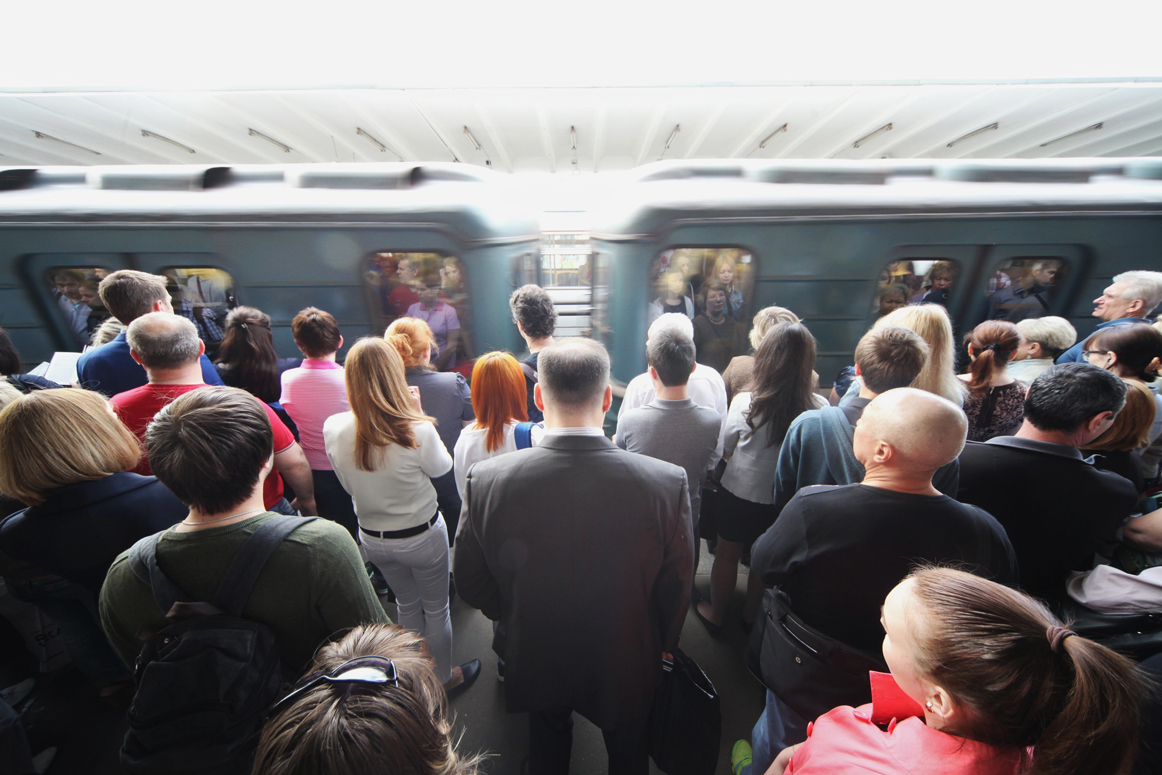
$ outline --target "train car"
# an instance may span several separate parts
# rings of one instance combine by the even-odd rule
[[[381,333],[387,321],[406,312],[425,289],[454,305],[464,331],[458,346],[464,354],[495,348],[519,350],[522,344],[507,312],[507,298],[515,284],[536,279],[540,224],[512,195],[511,177],[460,165],[389,164],[358,166],[299,165],[248,167],[120,167],[11,169],[0,172],[0,321],[29,365],[49,358],[54,351],[78,351],[89,342],[105,315],[95,289],[99,279],[113,270],[129,268],[167,275],[176,311],[194,319],[212,351],[230,308],[243,303],[270,314],[277,350],[285,356],[297,353],[289,327],[297,311],[312,304],[335,314],[350,344],[363,334]]]
[[[610,193],[594,216],[592,243],[594,268],[593,329],[611,348],[614,378],[623,382],[645,370],[644,345],[648,323],[669,297],[671,311],[688,305],[698,312],[705,283],[730,276],[738,321],[746,327],[757,310],[776,303],[798,313],[819,341],[818,373],[824,390],[842,367],[851,364],[856,341],[881,312],[897,304],[932,300],[947,306],[959,335],[986,318],[1012,319],[1049,313],[1069,318],[1082,338],[1095,328],[1091,302],[1117,273],[1134,269],[1162,269],[1162,161],[1102,160],[972,162],[894,161],[747,161],[665,162],[638,168]],[[1001,303],[1030,282],[1036,269],[1042,285],[1028,303]]]

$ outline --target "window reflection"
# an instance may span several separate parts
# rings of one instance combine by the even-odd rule
[[[109,270],[103,267],[54,267],[47,270],[45,280],[54,303],[63,317],[75,347],[80,349],[90,344],[99,328],[110,316],[100,298],[98,291],[99,281],[109,274]]]
[[[1056,258],[1034,257],[1020,257],[1006,260],[997,267],[990,279],[986,294],[989,304],[988,319],[1013,322],[1050,315],[1055,290],[1063,278],[1064,261]]]

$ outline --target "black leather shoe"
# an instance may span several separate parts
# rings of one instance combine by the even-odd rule
[[[697,605],[694,605],[693,611],[697,619],[700,621],[712,638],[719,639],[723,638],[723,629],[722,625],[713,623],[703,615],[698,609]]]
[[[461,683],[447,691],[448,698],[452,699],[464,693],[476,680],[481,672],[482,666],[479,659],[474,659],[469,662],[460,665],[464,679]]]

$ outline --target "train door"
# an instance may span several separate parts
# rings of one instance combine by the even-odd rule
[[[134,267],[133,257],[125,253],[101,253],[63,252],[30,254],[22,264],[27,295],[13,299],[13,305],[5,304],[0,317],[0,324],[18,339],[18,346],[37,352],[60,351],[81,351],[92,342],[101,327],[110,317],[96,290],[100,281],[111,272]],[[26,328],[29,333],[44,328],[52,342],[25,342],[20,336]],[[40,308],[40,315],[35,315],[29,307],[29,300]]]

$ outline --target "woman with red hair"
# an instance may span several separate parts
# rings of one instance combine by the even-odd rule
[[[471,399],[476,421],[462,430],[453,452],[456,484],[461,498],[465,497],[465,487],[468,469],[477,462],[518,449],[516,437],[517,424],[528,421],[525,378],[519,362],[507,352],[490,352],[480,357],[474,365],[471,389]],[[536,444],[544,430],[538,424],[532,428],[532,442]]]

